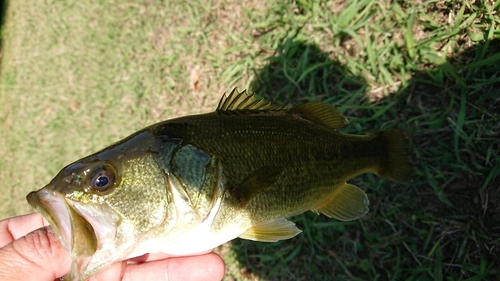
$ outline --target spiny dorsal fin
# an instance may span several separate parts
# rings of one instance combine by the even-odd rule
[[[339,110],[331,105],[325,103],[319,102],[309,102],[304,104],[294,107],[290,109],[290,113],[296,113],[314,120],[321,123],[334,130],[344,127],[350,123],[348,121]]]
[[[266,103],[263,99],[257,99],[254,94],[247,94],[246,90],[239,92],[235,87],[227,97],[224,93],[218,105],[216,111],[223,111],[246,110],[263,110],[267,111],[282,110],[286,110],[286,107],[276,106],[273,105],[269,102]]]
[[[295,225],[295,224],[283,218],[279,218],[271,221],[254,226],[250,228],[245,232],[239,236],[240,238],[247,239],[255,241],[268,242],[275,242],[281,240],[292,238],[301,232]]]

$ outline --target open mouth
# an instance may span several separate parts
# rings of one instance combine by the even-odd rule
[[[53,190],[50,184],[38,191],[27,194],[27,202],[44,216],[50,224],[59,238],[62,244],[68,251],[72,257],[87,257],[93,255],[97,249],[97,241],[93,227],[68,204],[63,196]]]

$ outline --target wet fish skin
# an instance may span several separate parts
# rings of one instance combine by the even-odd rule
[[[362,190],[346,182],[357,175],[370,172],[391,180],[402,182],[409,180],[413,169],[408,156],[408,136],[400,130],[382,131],[363,136],[341,134],[336,130],[348,124],[347,119],[336,109],[328,104],[311,102],[289,109],[273,106],[244,93],[234,91],[227,97],[223,97],[215,112],[178,118],[154,124],[111,146],[67,166],[44,189],[28,194],[28,201],[47,218],[74,259],[69,280],[84,280],[113,262],[150,252],[162,251],[176,255],[185,255],[205,251],[237,237],[261,241],[275,241],[292,237],[301,232],[285,218],[310,210],[342,220],[352,220],[360,217],[368,211],[368,198]],[[99,175],[111,178],[112,182],[99,188]]]

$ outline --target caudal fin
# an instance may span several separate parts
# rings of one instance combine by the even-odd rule
[[[381,177],[398,182],[405,182],[411,180],[414,169],[409,156],[409,139],[406,133],[403,131],[395,129],[379,132],[379,138],[382,138],[383,142],[386,143],[386,149],[387,157],[381,164],[377,173]]]

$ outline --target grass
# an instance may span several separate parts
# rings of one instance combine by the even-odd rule
[[[152,123],[177,116],[214,110],[220,94],[234,87],[247,88],[278,104],[293,105],[310,100],[324,101],[339,107],[352,122],[343,132],[361,134],[387,128],[402,128],[410,133],[416,170],[414,181],[408,184],[395,184],[366,174],[351,181],[365,190],[371,199],[370,213],[355,222],[340,222],[310,213],[292,218],[304,232],[296,238],[271,244],[238,240],[217,248],[227,263],[226,280],[332,280],[432,280],[500,280],[500,114],[500,1],[372,1],[246,1],[244,5],[231,1],[196,1],[189,4],[179,1],[50,1],[9,1],[2,29],[2,63],[0,77],[0,200],[0,218],[32,211],[24,200],[25,194],[44,185],[65,165]]]

